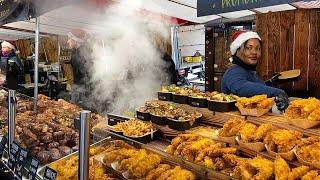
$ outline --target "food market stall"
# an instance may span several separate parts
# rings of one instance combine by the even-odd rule
[[[137,108],[136,118],[132,119],[117,115],[109,114],[106,118],[96,114],[91,115],[91,145],[89,155],[89,179],[228,179],[285,179],[308,178],[315,179],[318,175],[318,160],[316,155],[318,150],[320,132],[318,128],[320,103],[318,99],[312,98],[293,101],[283,116],[268,113],[274,103],[274,99],[261,95],[248,98],[244,98],[217,92],[201,92],[195,88],[182,88],[171,86],[162,88],[159,93],[158,100],[151,100]],[[75,126],[75,120],[79,115],[81,108],[63,100],[54,101],[43,95],[38,95],[37,109],[36,113],[32,106],[33,99],[17,94],[16,132],[15,141],[8,153],[4,153],[2,157],[4,162],[8,163],[16,174],[10,176],[30,176],[39,178],[78,179],[78,158],[79,128]],[[6,92],[2,91],[1,100],[1,119],[8,119],[6,100],[7,96]],[[22,165],[26,170],[21,173],[19,169]],[[1,141],[0,147],[4,148],[6,143]],[[4,123],[3,132],[7,131],[6,123]]]

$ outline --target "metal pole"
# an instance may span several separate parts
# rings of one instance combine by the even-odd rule
[[[15,126],[16,108],[16,94],[15,90],[9,90],[8,101],[8,149],[10,150],[12,142],[14,141],[15,131]]]
[[[79,135],[80,133],[79,146],[79,154],[78,175],[78,179],[81,180],[88,180],[89,178],[89,148],[90,146],[89,141],[90,139],[89,124],[91,116],[91,112],[86,110],[82,110],[80,114],[80,130]]]
[[[35,34],[35,52],[34,69],[34,110],[36,113],[37,109],[38,92],[38,69],[39,53],[39,27],[40,17],[36,17],[35,21],[36,25]]]

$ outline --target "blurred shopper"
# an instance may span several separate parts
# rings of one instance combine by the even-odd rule
[[[23,84],[25,83],[24,72],[24,68],[23,64],[20,59],[16,56],[16,50],[15,43],[12,41],[3,41],[1,44],[2,49],[1,50],[1,57],[0,70],[1,68],[0,77],[0,85],[8,87],[10,89],[18,89],[18,84]]]

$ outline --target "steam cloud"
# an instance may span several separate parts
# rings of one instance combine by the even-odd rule
[[[164,39],[169,39],[169,27],[158,20],[153,20],[156,22],[150,22],[150,17],[142,16],[136,13],[144,7],[141,0],[125,0],[111,6],[106,9],[104,22],[99,22],[105,31],[95,36],[95,41],[92,42],[93,56],[93,64],[91,67],[92,77],[91,81],[94,86],[92,94],[94,99],[92,103],[98,107],[100,112],[107,110],[113,113],[122,113],[127,110],[134,110],[138,105],[142,105],[146,101],[155,98],[157,92],[162,84],[167,83],[168,77],[163,70],[167,65],[162,59],[161,53],[154,43],[153,36],[156,34]]]

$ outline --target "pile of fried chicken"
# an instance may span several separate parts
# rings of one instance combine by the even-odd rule
[[[272,129],[272,125],[268,124],[262,124],[258,126],[254,124],[246,122],[244,120],[237,118],[232,118],[226,122],[223,126],[223,128],[219,130],[219,136],[224,137],[230,137],[239,135],[243,143],[263,142],[266,136],[270,133]]]
[[[296,151],[298,156],[305,161],[312,163],[319,163],[320,161],[320,137],[309,137],[307,138],[302,140],[298,145]]]
[[[279,156],[278,155],[273,163],[272,161],[258,156],[252,159],[236,158],[233,160],[237,163],[237,167],[235,169],[235,174],[242,177],[242,179],[247,180],[255,179],[258,180],[276,179],[277,180],[293,180],[297,179],[306,180],[311,180],[320,179],[320,177],[317,170],[312,170],[307,166],[302,166],[291,168],[286,161]]]
[[[104,151],[102,153],[103,161],[106,165],[113,163],[118,162],[119,165],[114,168],[118,171],[123,172],[128,171],[131,177],[131,178],[138,179],[144,178],[148,180],[153,180],[158,179],[165,180],[163,179],[173,180],[177,179],[178,180],[194,180],[196,177],[191,171],[184,169],[179,166],[174,166],[164,163],[161,157],[155,153],[149,152],[144,149],[138,149],[125,143],[122,141],[117,141],[114,145],[110,146]]]
[[[313,121],[320,121],[320,100],[319,100],[315,98],[310,98],[306,99],[300,99],[292,101],[289,106],[286,110],[285,112],[285,116],[290,119],[307,119]]]
[[[186,160],[194,162],[198,164],[201,164],[209,168],[216,170],[227,171],[233,168],[234,164],[230,162],[230,157],[236,154],[237,149],[232,147],[224,147],[224,145],[208,138],[193,134],[181,134],[172,140],[171,145],[168,146],[166,150],[167,153],[177,156],[179,155]]]
[[[267,144],[268,148],[273,151],[277,153],[285,153],[290,151],[297,145],[301,142],[302,134],[302,133],[296,131],[283,129],[280,129],[272,131],[271,132],[267,134],[264,140],[264,143]]]
[[[275,102],[274,101],[274,97],[270,98],[267,97],[267,95],[257,95],[250,98],[245,97],[241,97],[238,99],[237,100],[236,106],[239,108],[254,109],[270,109]]]

